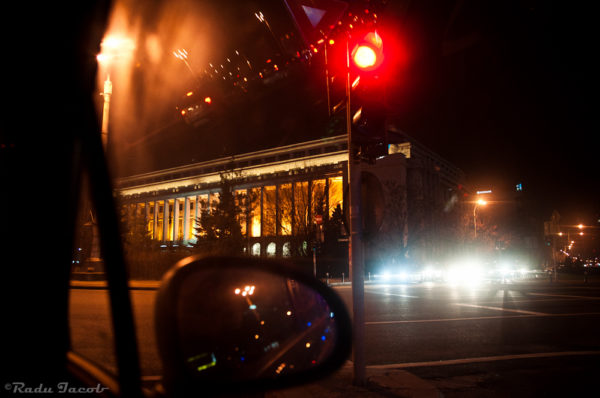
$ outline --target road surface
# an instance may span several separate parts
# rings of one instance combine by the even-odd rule
[[[452,286],[440,283],[400,284],[366,284],[365,295],[367,366],[383,369],[405,369],[436,384],[447,396],[462,395],[476,385],[482,391],[505,391],[510,394],[518,391],[535,394],[545,387],[550,393],[557,382],[574,383],[584,389],[595,385],[595,375],[600,369],[600,285],[585,285],[581,283],[549,283],[545,280],[524,283],[488,284],[477,286]],[[115,362],[110,348],[112,344],[107,291],[102,289],[71,289],[72,338],[74,350],[115,371]],[[159,379],[161,369],[155,345],[153,310],[155,290],[131,290],[144,378],[149,381]],[[333,287],[347,304],[351,304],[351,290],[349,285]]]

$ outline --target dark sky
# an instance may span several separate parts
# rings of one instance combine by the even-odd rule
[[[592,10],[573,6],[563,2],[535,1],[420,1],[411,3],[391,2],[388,6],[399,22],[395,26],[399,35],[407,42],[411,56],[408,81],[397,87],[399,96],[398,111],[401,128],[463,169],[475,188],[512,189],[516,183],[521,182],[534,202],[539,202],[537,209],[548,217],[552,209],[557,209],[565,219],[591,223],[594,215],[600,212],[600,183],[597,150],[593,137],[598,128],[595,100],[598,87],[597,68],[593,60],[594,36],[592,32]]]

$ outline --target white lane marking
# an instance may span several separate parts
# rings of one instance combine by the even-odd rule
[[[523,354],[492,356],[456,359],[450,360],[430,361],[392,364],[380,365],[370,365],[366,368],[377,369],[395,369],[419,367],[439,366],[485,362],[501,361],[519,359],[543,358],[569,356],[600,355],[600,351],[596,350],[591,351],[576,351],[554,352]]]
[[[409,298],[420,298],[417,296],[402,294],[391,293],[383,292],[365,291],[367,290],[364,291],[373,294],[377,294],[391,296],[395,296]]]
[[[430,319],[414,320],[383,321],[373,321],[365,322],[366,325],[400,324],[411,323],[420,323],[443,322],[463,321],[484,320],[504,319],[525,318],[561,317],[586,316],[596,316],[600,315],[600,312],[590,312],[588,313],[575,313],[557,314],[527,315],[509,315],[495,316],[475,317],[453,318]]]
[[[492,319],[518,318],[528,317],[532,317],[533,316],[519,315],[515,315],[513,316],[497,316],[479,317],[457,318],[428,319],[416,320],[409,320],[387,321],[373,321],[365,322],[366,325],[372,325],[393,324],[416,323],[446,322],[459,321],[481,320]]]
[[[530,311],[514,309],[509,309],[501,307],[498,307],[484,306],[472,304],[462,303],[456,303],[453,305],[468,307],[486,309],[502,311],[507,312],[511,312],[527,314],[534,315],[547,315],[549,314],[538,312]]]
[[[534,303],[541,302],[562,301],[574,301],[577,299],[565,298],[555,298],[551,299],[542,299],[532,300],[534,299],[526,300],[505,300],[511,303]],[[494,303],[500,304],[504,302],[503,298],[498,298],[497,300],[491,301],[479,301],[479,303],[484,304],[496,304]]]
[[[582,296],[565,295],[555,294],[535,293],[529,293],[529,295],[540,296],[546,296],[555,297],[568,298],[583,299],[596,300],[600,300],[600,297]]]

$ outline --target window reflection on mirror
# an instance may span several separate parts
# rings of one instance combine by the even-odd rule
[[[293,280],[260,271],[241,269],[226,273],[213,269],[202,270],[190,276],[182,283],[177,303],[177,321],[178,339],[185,364],[196,377],[232,380],[241,380],[259,378],[275,378],[281,375],[303,371],[322,363],[330,356],[335,345],[337,332],[335,319],[324,299],[312,289]]]

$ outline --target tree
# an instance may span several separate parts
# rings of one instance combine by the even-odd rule
[[[206,254],[219,255],[242,255],[247,243],[247,239],[242,232],[241,220],[247,219],[252,195],[235,193],[233,187],[232,181],[226,174],[221,174],[220,191],[217,202],[202,204],[203,209],[199,217],[195,219],[194,235],[197,239],[194,245],[195,250]]]
[[[148,250],[154,248],[157,242],[153,240],[148,229],[147,221],[142,211],[138,209],[125,206],[121,208],[121,215],[120,219],[121,223],[121,232],[124,249],[126,253],[143,250]]]
[[[404,185],[392,180],[388,180],[383,183],[387,198],[384,210],[384,222],[379,232],[366,247],[367,251],[366,261],[372,267],[383,263],[388,264],[401,264],[405,260],[407,253],[407,224],[408,220],[406,198],[406,189]]]

